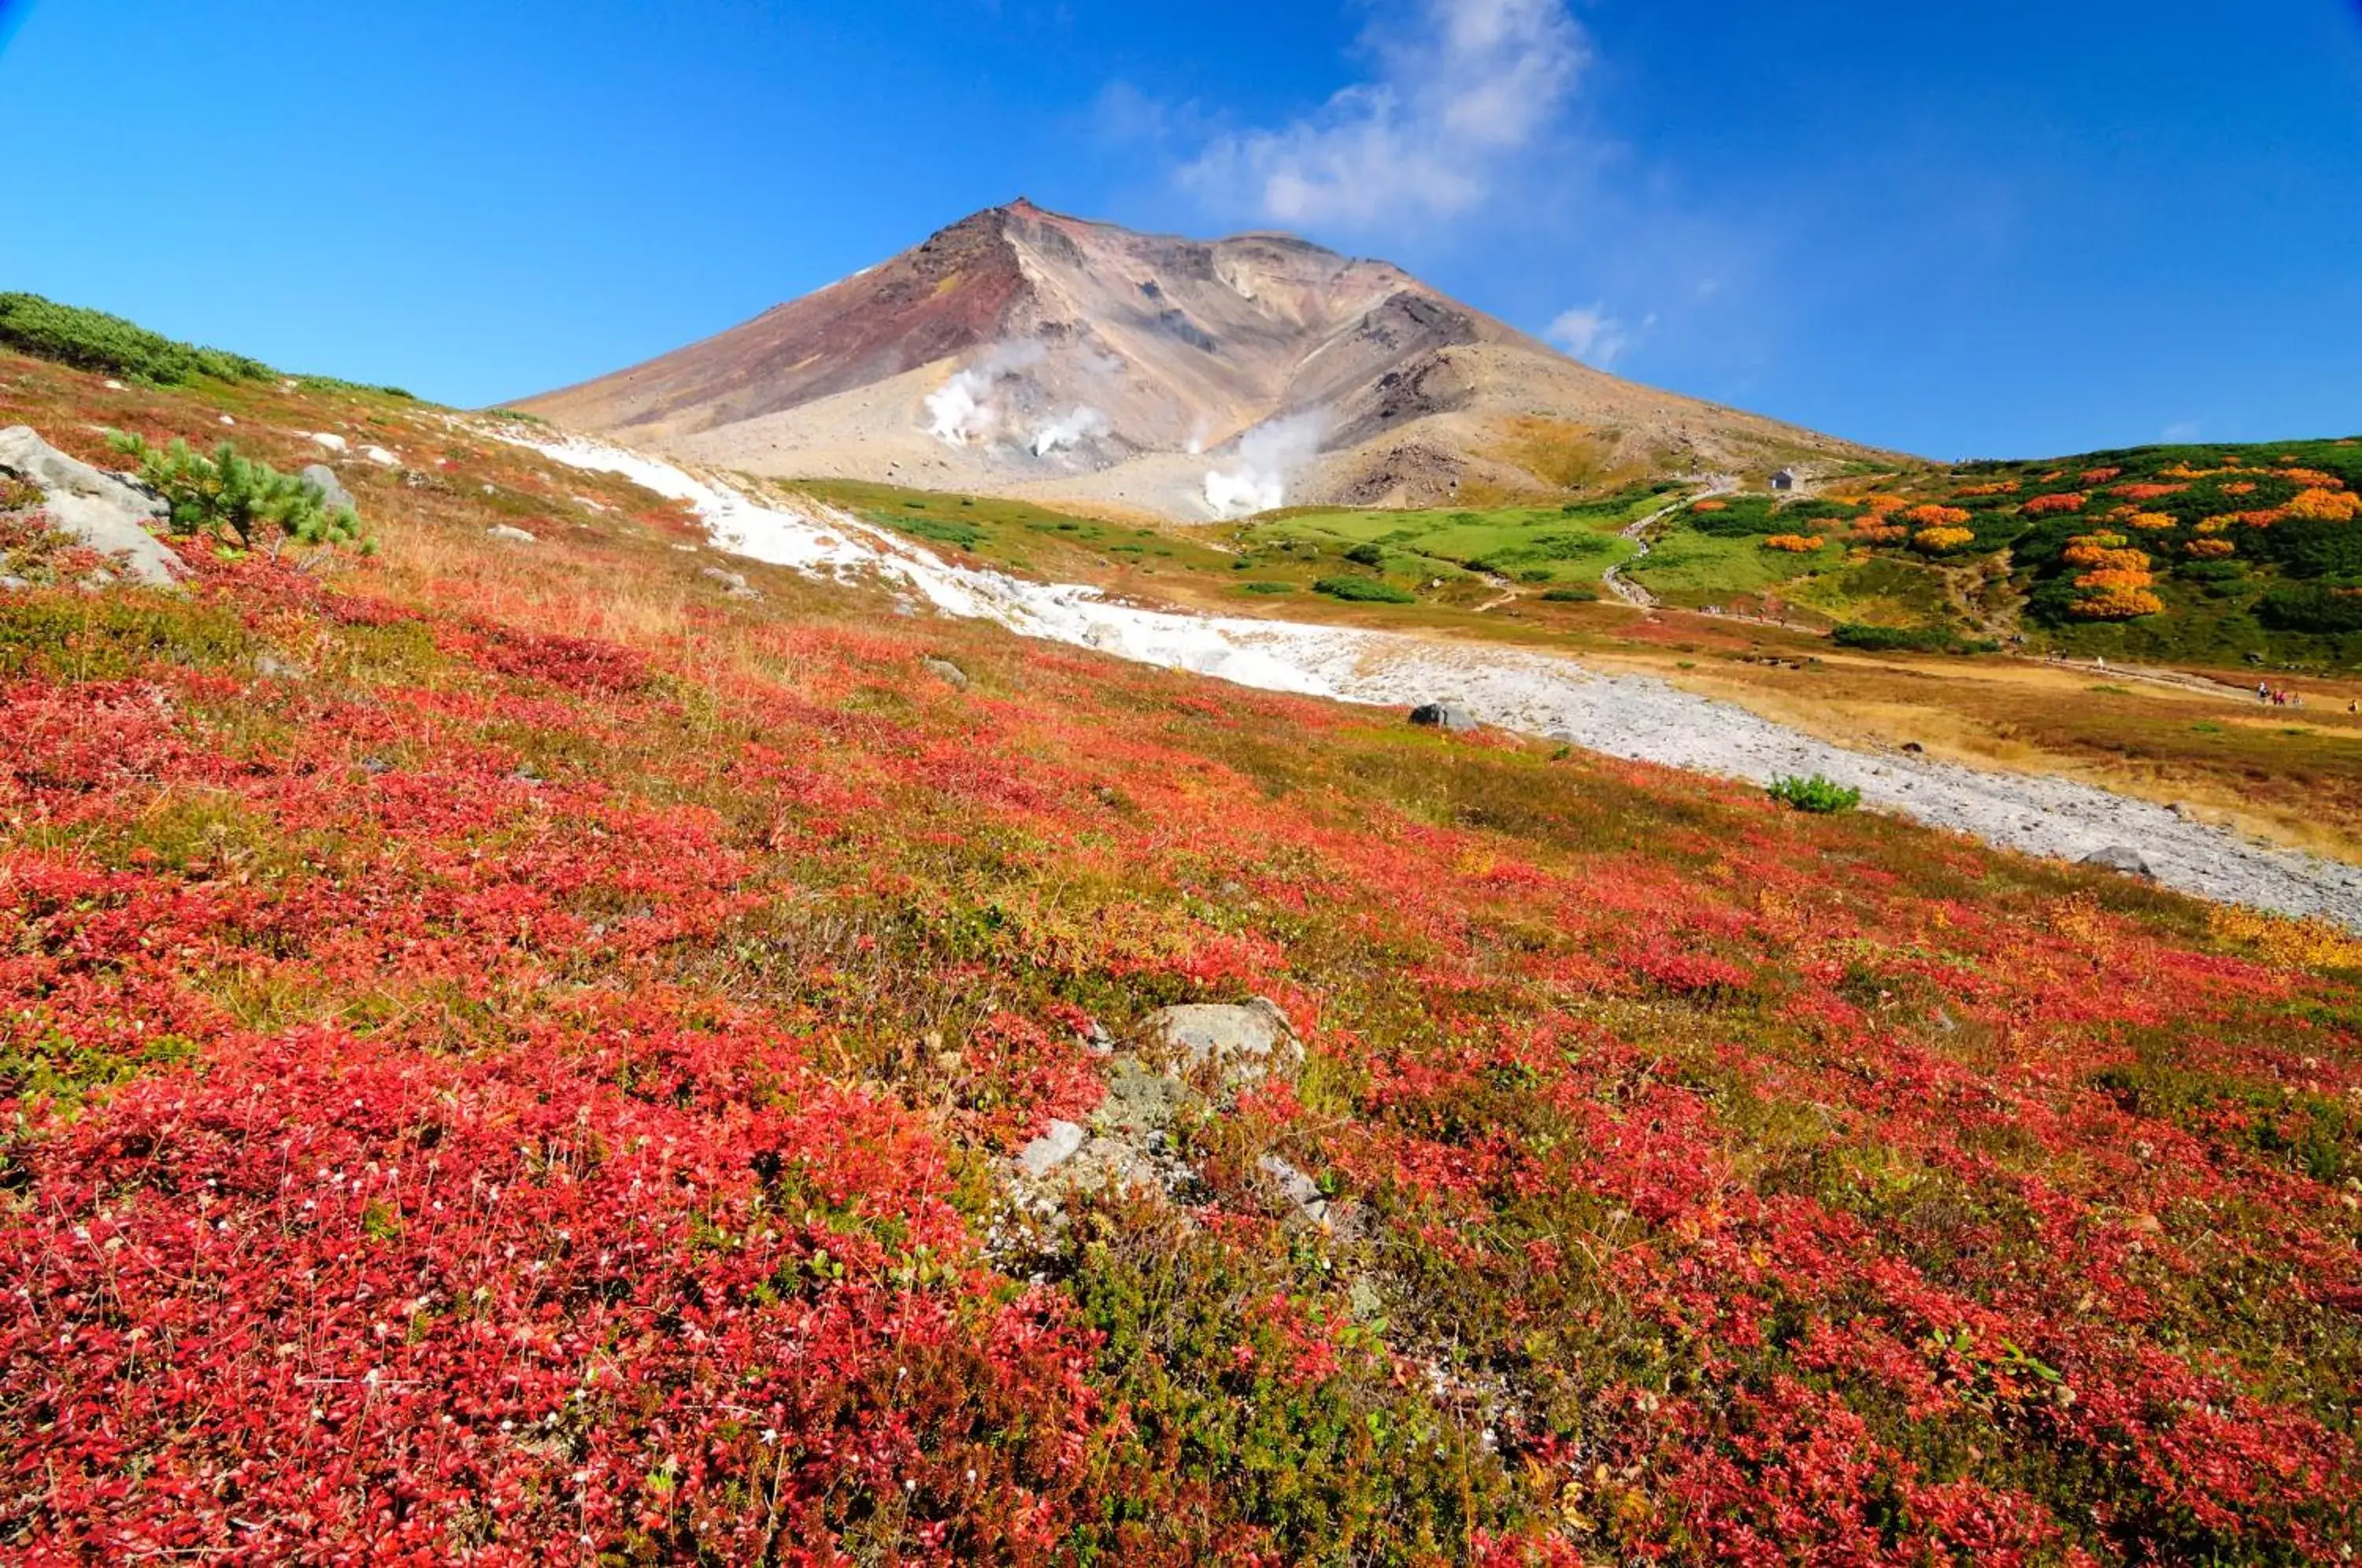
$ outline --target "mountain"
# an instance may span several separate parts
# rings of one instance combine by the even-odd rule
[[[1382,261],[1350,259],[1286,234],[1253,234],[1211,242],[1142,234],[1047,212],[1023,200],[970,216],[892,259],[710,338],[625,370],[518,404],[545,418],[697,459],[784,477],[860,479],[1204,519],[1302,502],[1409,505],[1557,493],[1614,476],[1840,463],[1871,454],[1806,430],[1628,382],[1584,366]]]

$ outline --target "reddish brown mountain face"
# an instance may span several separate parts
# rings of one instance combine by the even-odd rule
[[[1204,518],[1299,501],[1429,504],[1477,483],[1496,491],[1550,491],[1561,481],[1532,470],[1519,451],[1584,444],[1627,469],[1754,468],[1840,450],[1826,437],[1628,383],[1584,367],[1382,262],[1349,259],[1286,235],[1252,235],[1211,242],[1140,234],[1049,213],[1022,201],[966,218],[888,262],[648,363],[522,404],[557,422],[715,464],[787,477],[832,475]]]

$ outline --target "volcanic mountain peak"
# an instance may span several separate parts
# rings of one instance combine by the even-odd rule
[[[776,475],[858,478],[1202,518],[1309,499],[1381,504],[1443,501],[1473,482],[1507,492],[1549,491],[1567,483],[1563,466],[1519,453],[1581,448],[1598,469],[1769,466],[1838,447],[1809,433],[1626,383],[1580,365],[1382,261],[1349,258],[1288,234],[1253,233],[1211,241],[1151,235],[1049,212],[1023,198],[964,218],[900,255],[698,344],[523,405],[560,422],[712,462]]]

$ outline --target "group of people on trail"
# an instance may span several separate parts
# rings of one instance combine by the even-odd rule
[[[2264,705],[2301,708],[2303,704],[2301,694],[2272,687],[2266,682],[2259,681],[2256,690],[2258,701]]]

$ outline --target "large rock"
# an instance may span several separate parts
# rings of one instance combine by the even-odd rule
[[[1242,1005],[1191,1004],[1164,1008],[1148,1016],[1143,1025],[1148,1043],[1177,1057],[1177,1065],[1193,1078],[1208,1069],[1221,1089],[1232,1089],[1270,1077],[1294,1072],[1303,1063],[1303,1048],[1277,1005],[1259,998]]]
[[[300,478],[320,499],[324,506],[332,513],[341,509],[357,510],[357,505],[349,492],[344,488],[335,471],[325,464],[314,463],[301,470]]]
[[[2155,871],[2144,855],[2137,849],[2125,845],[2112,845],[2094,851],[2082,857],[2082,865],[2098,867],[2143,878],[2155,879]]]
[[[1452,734],[1477,730],[1480,726],[1479,721],[1463,708],[1449,701],[1439,701],[1421,705],[1414,709],[1409,721],[1415,725],[1438,728]]]
[[[162,501],[123,477],[93,468],[50,447],[28,426],[17,425],[0,430],[0,468],[44,491],[43,509],[54,529],[75,537],[84,547],[113,558],[119,575],[146,586],[172,587],[186,569],[180,558],[146,526],[168,515]]]

